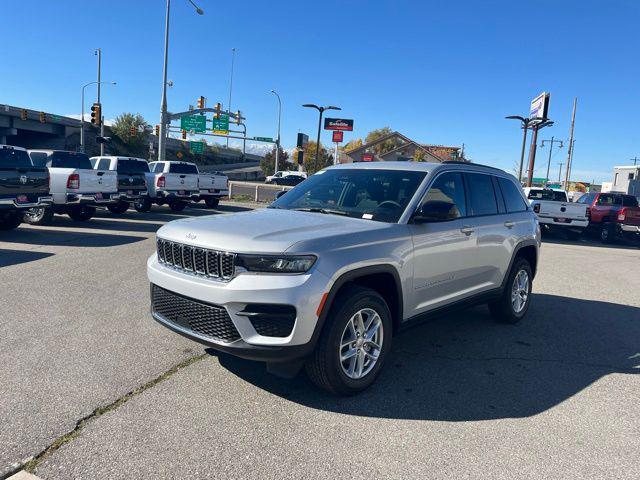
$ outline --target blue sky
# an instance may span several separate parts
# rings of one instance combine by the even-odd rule
[[[232,46],[237,49],[232,107],[246,114],[249,136],[275,136],[276,98],[268,92],[274,87],[283,99],[282,144],[291,147],[299,130],[315,137],[317,115],[299,105],[306,102],[342,106],[341,117],[355,119],[355,132],[345,134],[345,140],[363,136],[372,129],[387,125],[421,142],[465,146],[470,159],[511,170],[519,157],[521,134],[516,123],[504,120],[504,115],[528,113],[530,99],[542,91],[551,91],[550,116],[556,125],[541,132],[541,138],[568,138],[572,98],[578,97],[575,137],[574,176],[584,180],[608,180],[613,165],[629,163],[629,158],[640,154],[639,105],[640,2],[634,0],[442,1],[260,1],[226,2],[198,0],[206,15],[198,17],[187,0],[172,0],[170,76],[175,85],[169,92],[169,110],[180,111],[202,94],[211,102],[227,100]],[[81,85],[95,79],[94,48],[103,48],[103,80],[117,80],[118,86],[103,88],[104,113],[109,119],[124,111],[139,112],[152,124],[158,123],[160,102],[164,8],[163,0],[28,0],[5,5],[0,90],[0,102],[63,114],[79,114]],[[544,176],[548,150],[539,148],[535,176]],[[553,155],[551,176],[557,175],[557,162],[566,161],[566,147]]]

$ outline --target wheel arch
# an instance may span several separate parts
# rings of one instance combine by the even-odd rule
[[[521,242],[515,247],[507,270],[506,271],[502,284],[503,290],[506,286],[506,283],[514,263],[517,258],[525,258],[529,263],[531,267],[534,279],[537,271],[537,264],[539,256],[539,251],[537,242],[533,239],[529,239]]]

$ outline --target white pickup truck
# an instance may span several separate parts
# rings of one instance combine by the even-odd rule
[[[50,178],[49,190],[53,200],[51,207],[43,207],[31,209],[24,217],[24,221],[31,224],[45,224],[49,222],[54,214],[67,214],[72,219],[78,221],[87,221],[95,214],[96,206],[107,206],[114,203],[117,192],[117,175],[116,171],[98,170],[93,170],[89,157],[83,153],[59,150],[29,150],[29,155],[34,165],[48,167]]]
[[[189,201],[197,202],[200,198],[200,192],[198,182],[199,173],[196,165],[192,163],[176,161],[156,161],[149,164],[150,172],[146,173],[146,180],[149,196],[144,202],[137,203],[135,206],[137,211],[149,211],[152,202],[161,205],[168,204],[172,211],[182,211]]]
[[[541,227],[545,230],[549,231],[553,230],[564,231],[568,238],[573,239],[578,238],[587,227],[589,222],[586,206],[570,202],[566,192],[560,189],[554,189],[529,187],[524,189],[525,194],[538,217]]]
[[[209,208],[216,208],[218,205],[221,198],[228,196],[228,177],[220,172],[214,172],[210,173],[199,173],[198,178],[198,182],[200,194],[199,199],[204,201]]]

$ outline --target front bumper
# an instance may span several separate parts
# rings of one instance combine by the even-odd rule
[[[313,270],[313,274],[293,275],[276,275],[240,273],[230,281],[225,282],[181,272],[159,263],[155,254],[148,259],[147,272],[150,283],[168,291],[195,301],[212,305],[225,309],[240,338],[231,342],[224,342],[197,332],[167,318],[152,310],[152,315],[155,320],[177,333],[218,350],[244,358],[270,362],[285,362],[306,356],[313,348],[312,338],[317,338],[314,334],[318,325],[317,310],[323,295],[330,288],[330,279],[321,273]],[[248,304],[286,305],[295,307],[296,317],[290,334],[285,338],[259,335],[248,316],[242,314]]]
[[[26,209],[40,207],[45,207],[51,205],[53,202],[53,197],[49,196],[41,196],[36,201],[28,202],[19,202],[17,198],[6,198],[0,199],[0,206],[13,208],[20,209]]]

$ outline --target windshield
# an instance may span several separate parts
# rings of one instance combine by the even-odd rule
[[[531,190],[528,195],[528,199],[538,200],[553,201],[566,202],[567,198],[564,191],[557,191],[549,189],[540,189],[538,190]]]
[[[143,161],[137,160],[118,160],[117,167],[117,173],[142,173],[149,172],[149,168],[147,163]]]
[[[169,171],[170,173],[189,174],[199,174],[196,166],[192,164],[184,163],[171,163]]]
[[[331,169],[318,172],[272,203],[271,208],[312,211],[320,213],[335,214],[393,223],[397,222],[425,176],[426,172],[368,169]]]
[[[23,150],[18,150],[10,148],[0,148],[0,167],[21,168],[26,168],[32,166],[30,158],[27,152]]]
[[[91,162],[88,156],[82,153],[68,152],[53,152],[48,158],[47,163],[51,162],[49,166],[55,168],[63,168],[86,169],[91,170],[92,168]]]

